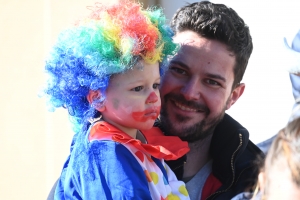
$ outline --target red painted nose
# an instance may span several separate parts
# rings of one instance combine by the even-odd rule
[[[146,98],[146,103],[154,103],[158,101],[158,97],[155,92],[151,92],[147,99]]]

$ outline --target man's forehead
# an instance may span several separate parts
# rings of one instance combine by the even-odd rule
[[[176,43],[183,44],[191,44],[196,43],[201,41],[202,37],[200,36],[196,33],[192,31],[183,31],[178,33],[173,37],[173,41]]]
[[[195,40],[196,39],[183,39],[185,40],[180,40],[174,41],[174,42],[179,44],[181,47],[186,46],[199,46],[200,42]]]
[[[210,51],[212,44],[213,41],[199,36],[195,33],[185,33],[183,34],[179,34],[175,37],[174,38],[174,42],[179,44],[180,46],[180,51],[178,52],[194,50],[206,51]],[[215,46],[214,44],[213,46]]]
[[[209,52],[213,49],[217,52],[221,52],[233,57],[235,56],[234,53],[229,50],[228,49],[226,45],[216,40],[205,38],[201,36],[200,37],[197,33],[190,31],[185,31],[183,32],[177,33],[173,38],[174,42],[180,44],[180,49],[178,53],[178,54],[183,53],[187,51],[192,51],[196,50],[196,51],[200,50],[202,52]]]

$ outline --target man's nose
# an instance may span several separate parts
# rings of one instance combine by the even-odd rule
[[[157,102],[159,97],[158,96],[155,92],[151,92],[147,98],[146,100],[146,104],[153,103]]]
[[[198,100],[200,98],[201,94],[200,90],[201,84],[198,78],[192,78],[182,87],[181,92],[187,101],[188,100]]]

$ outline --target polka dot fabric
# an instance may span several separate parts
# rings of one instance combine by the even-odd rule
[[[173,172],[164,161],[163,159],[157,159],[153,157],[147,153],[136,149],[133,145],[127,144],[123,144],[135,157],[143,169],[147,180],[152,199],[171,200],[176,200],[189,199],[188,193],[186,189],[185,185],[182,181],[178,181],[174,173]]]

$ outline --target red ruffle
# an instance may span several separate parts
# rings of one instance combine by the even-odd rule
[[[124,144],[129,143],[135,147],[139,150],[145,153],[148,153],[154,157],[160,159],[171,160],[175,160],[181,157],[186,154],[189,150],[188,143],[183,141],[179,138],[175,136],[166,136],[161,132],[159,128],[154,127],[149,130],[142,132],[146,139],[148,144],[144,144],[139,140],[133,138],[128,135],[122,131],[110,124],[104,121],[100,121],[93,125],[90,132],[89,137],[89,141],[95,140],[99,140],[110,139],[117,142]]]

